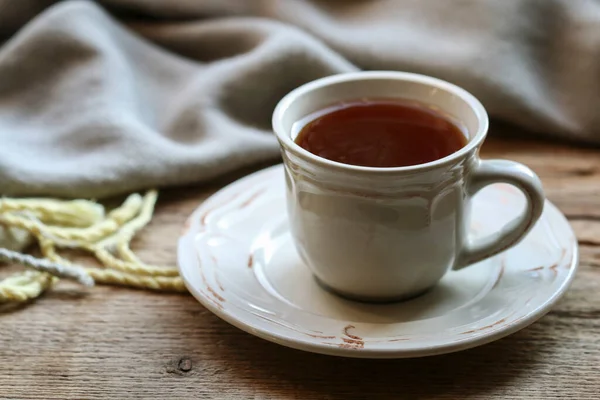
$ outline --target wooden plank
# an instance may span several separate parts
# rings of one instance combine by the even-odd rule
[[[545,143],[511,138],[490,140],[483,150],[484,158],[509,158],[529,164],[542,177],[549,196],[559,207],[573,217],[574,230],[582,244],[580,271],[566,297],[543,319],[518,333],[488,345],[456,354],[413,360],[354,360],[315,355],[281,347],[256,338],[228,325],[207,311],[188,295],[164,294],[110,287],[97,287],[82,293],[77,286],[64,284],[33,304],[0,314],[0,398],[28,399],[221,398],[335,399],[340,398],[420,398],[453,399],[458,398],[513,399],[532,398],[593,399],[600,393],[600,209],[600,151],[558,143]],[[162,193],[154,220],[133,244],[141,257],[154,263],[175,263],[176,238],[187,215],[207,196],[246,171],[203,186],[167,190]]]

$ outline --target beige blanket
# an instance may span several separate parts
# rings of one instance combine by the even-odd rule
[[[225,0],[144,0],[64,1],[51,6],[52,1],[0,0],[0,147],[0,194],[99,197],[151,187],[203,181],[245,165],[278,157],[278,147],[270,129],[270,115],[278,99],[298,85],[326,75],[359,69],[389,69],[429,74],[461,85],[480,98],[495,120],[507,122],[517,130],[600,143],[600,1],[588,0]]]

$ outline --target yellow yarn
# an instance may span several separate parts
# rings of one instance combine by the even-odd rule
[[[24,211],[35,215],[38,219],[44,223],[52,225],[60,225],[76,227],[86,227],[100,220],[104,217],[104,207],[94,202],[86,200],[80,200],[64,201],[49,199],[20,199],[0,198],[0,213],[19,211]]]
[[[6,228],[17,228],[26,231],[37,240],[42,254],[47,261],[43,261],[29,256],[19,257],[20,253],[6,261],[19,261],[24,265],[35,269],[16,274],[0,281],[0,302],[13,301],[25,301],[36,298],[49,288],[58,280],[55,275],[77,279],[82,282],[91,277],[97,283],[102,284],[119,285],[156,290],[185,292],[186,288],[175,267],[149,265],[141,261],[130,248],[129,244],[135,235],[151,221],[157,197],[157,191],[150,191],[143,197],[137,194],[130,195],[121,206],[111,211],[105,217],[104,207],[97,203],[85,200],[65,201],[50,199],[0,199],[0,224]],[[77,267],[58,253],[59,248],[79,249],[90,253],[103,264],[103,268]],[[48,267],[48,261],[53,264]]]
[[[25,272],[12,275],[0,282],[0,302],[24,302],[38,297],[55,282],[55,278],[48,274],[36,271],[25,271]]]
[[[179,276],[175,277],[138,275],[122,272],[112,269],[90,269],[88,271],[95,281],[99,283],[106,284],[129,286],[139,288],[150,289],[160,291],[174,291],[183,292],[187,291],[182,279]]]

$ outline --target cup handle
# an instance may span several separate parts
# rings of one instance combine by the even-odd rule
[[[527,201],[527,205],[524,211],[517,217],[507,223],[500,231],[473,242],[465,238],[465,245],[458,257],[453,269],[458,270],[499,253],[518,243],[531,229],[540,217],[544,208],[545,199],[541,181],[531,169],[519,163],[506,160],[479,160],[467,184],[467,190],[469,201],[481,189],[491,184],[498,183],[506,183],[514,186],[525,194]]]

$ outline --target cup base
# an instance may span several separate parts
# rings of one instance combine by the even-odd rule
[[[331,293],[340,297],[350,300],[363,303],[375,303],[379,304],[394,303],[412,300],[424,294],[433,288],[433,286],[427,288],[416,292],[403,295],[390,297],[368,296],[358,295],[335,289],[325,283],[315,275],[313,276],[315,280],[322,288]]]

